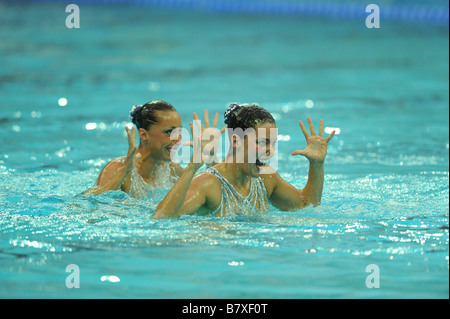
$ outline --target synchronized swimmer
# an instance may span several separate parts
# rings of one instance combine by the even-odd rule
[[[181,128],[182,122],[180,115],[172,105],[162,100],[154,100],[142,105],[137,105],[133,107],[130,113],[131,122],[135,125],[131,131],[126,127],[128,142],[128,155],[113,159],[104,167],[99,175],[95,186],[87,190],[83,194],[98,194],[113,190],[121,190],[136,198],[149,198],[153,190],[160,188],[170,188],[182,173],[184,168],[171,160],[171,156],[179,146],[180,139],[171,139],[175,130]],[[136,147],[135,126],[140,140],[139,147]],[[218,113],[216,113],[213,128],[217,126]],[[207,111],[205,113],[205,123],[209,123]]]
[[[297,189],[282,178],[268,163],[275,154],[276,133],[274,138],[272,133],[277,131],[275,120],[268,111],[258,105],[242,105],[233,103],[227,109],[224,116],[226,127],[217,130],[218,113],[215,114],[213,125],[209,126],[208,112],[205,111],[204,126],[200,124],[197,114],[194,112],[194,121],[190,123],[194,152],[190,162],[185,169],[173,161],[181,140],[179,132],[182,126],[181,117],[174,107],[165,101],[155,100],[140,106],[133,107],[130,116],[138,131],[140,142],[138,149],[135,144],[135,129],[130,130],[126,128],[129,146],[127,155],[112,160],[103,168],[94,187],[86,191],[85,194],[98,194],[111,190],[121,190],[136,198],[149,198],[155,189],[171,189],[157,207],[153,215],[153,219],[174,218],[190,214],[222,216],[260,213],[268,211],[271,205],[281,210],[290,210],[299,209],[309,205],[320,205],[324,179],[324,164],[328,143],[334,135],[334,130],[327,138],[323,137],[324,120],[320,121],[319,133],[316,134],[311,118],[308,119],[310,134],[300,120],[299,124],[308,145],[304,150],[296,150],[291,154],[305,156],[310,162],[307,183],[303,189]],[[222,162],[212,161],[218,137],[227,127],[230,145],[227,155]],[[202,136],[210,129],[217,133],[214,138]],[[205,158],[208,166],[204,172],[197,172],[205,163]],[[199,133],[193,129],[195,124]]]
[[[173,187],[157,207],[153,215],[153,219],[170,218],[175,218],[188,214],[212,214],[219,216],[265,212],[269,210],[269,204],[283,211],[299,209],[311,204],[315,206],[320,204],[322,194],[324,178],[324,164],[328,143],[334,135],[334,131],[327,137],[323,138],[324,122],[320,120],[319,134],[316,134],[311,118],[308,118],[310,135],[303,123],[299,120],[300,127],[306,139],[307,145],[304,150],[296,150],[291,154],[305,156],[310,163],[307,183],[303,189],[297,189],[286,181],[276,172],[261,174],[267,163],[274,154],[274,141],[269,138],[271,131],[277,129],[275,121],[271,114],[266,110],[256,105],[245,105],[231,104],[225,113],[225,123],[228,127],[230,143],[229,151],[225,160],[200,174],[196,174],[198,170],[203,164],[203,156],[193,156],[190,162]],[[196,134],[192,123],[190,123],[194,144],[200,145],[201,135],[204,128],[198,125],[199,134]],[[249,153],[257,154],[253,160],[249,160]],[[243,154],[244,161],[238,159],[239,154]],[[251,132],[243,135],[249,128]]]

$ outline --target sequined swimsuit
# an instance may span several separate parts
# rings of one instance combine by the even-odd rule
[[[134,167],[130,173],[130,188],[128,194],[132,197],[140,199],[147,199],[156,195],[160,189],[170,189],[174,185],[178,178],[171,174],[171,170],[170,163],[164,163],[159,169],[157,173],[158,177],[157,185],[151,185],[146,182],[139,173],[135,167]],[[119,162],[124,163],[125,159],[124,156],[113,159],[112,162]],[[117,188],[120,189],[121,185]],[[164,194],[168,192],[166,190]]]
[[[216,216],[236,215],[251,214],[258,214],[269,210],[269,207],[266,188],[261,178],[262,177],[255,178],[251,178],[250,193],[246,196],[244,196],[238,192],[234,186],[222,175],[215,169],[211,167],[206,170],[206,172],[210,173],[217,177],[221,185],[222,194],[220,203],[216,210],[212,214]]]

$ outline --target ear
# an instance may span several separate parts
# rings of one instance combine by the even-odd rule
[[[142,128],[139,128],[138,132],[139,138],[140,136],[141,141],[145,142],[148,141],[149,137],[148,139],[148,131]]]

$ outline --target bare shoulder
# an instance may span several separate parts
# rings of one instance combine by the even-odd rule
[[[101,171],[97,180],[97,185],[102,185],[110,180],[117,172],[120,169],[125,165],[121,158],[116,158],[107,163]]]
[[[207,190],[211,189],[215,190],[216,189],[220,190],[220,183],[218,179],[212,173],[206,172],[202,172],[200,173],[194,177],[193,182],[194,183],[203,189]]]
[[[113,159],[105,165],[100,174],[100,176],[103,174],[105,174],[109,175],[109,173],[113,173],[118,170],[117,169],[121,168],[125,165],[123,161],[117,159]]]
[[[264,183],[269,197],[277,186],[282,180],[282,179],[278,172],[274,171],[276,172],[274,172],[270,174],[261,174],[260,176]]]
[[[221,189],[221,185],[218,179],[212,174],[208,172],[202,172],[194,177],[192,184],[193,188],[198,192],[202,193],[205,197],[206,205],[210,210],[214,210],[220,204],[221,200],[222,191]]]

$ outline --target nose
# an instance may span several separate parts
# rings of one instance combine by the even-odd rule
[[[259,149],[258,153],[260,158],[260,159],[264,160],[268,160],[274,156],[275,152],[275,147],[272,145],[268,145],[263,148],[264,149]]]
[[[271,145],[266,146],[266,156],[270,158],[274,156],[275,152],[275,145],[273,144],[269,144]]]
[[[179,129],[174,129],[171,134],[170,136],[170,140],[173,141],[172,144],[172,145],[177,143],[181,141],[182,137],[181,133]]]
[[[172,140],[171,147],[177,147],[178,143],[179,145],[181,141],[181,137],[180,136],[176,139]]]

